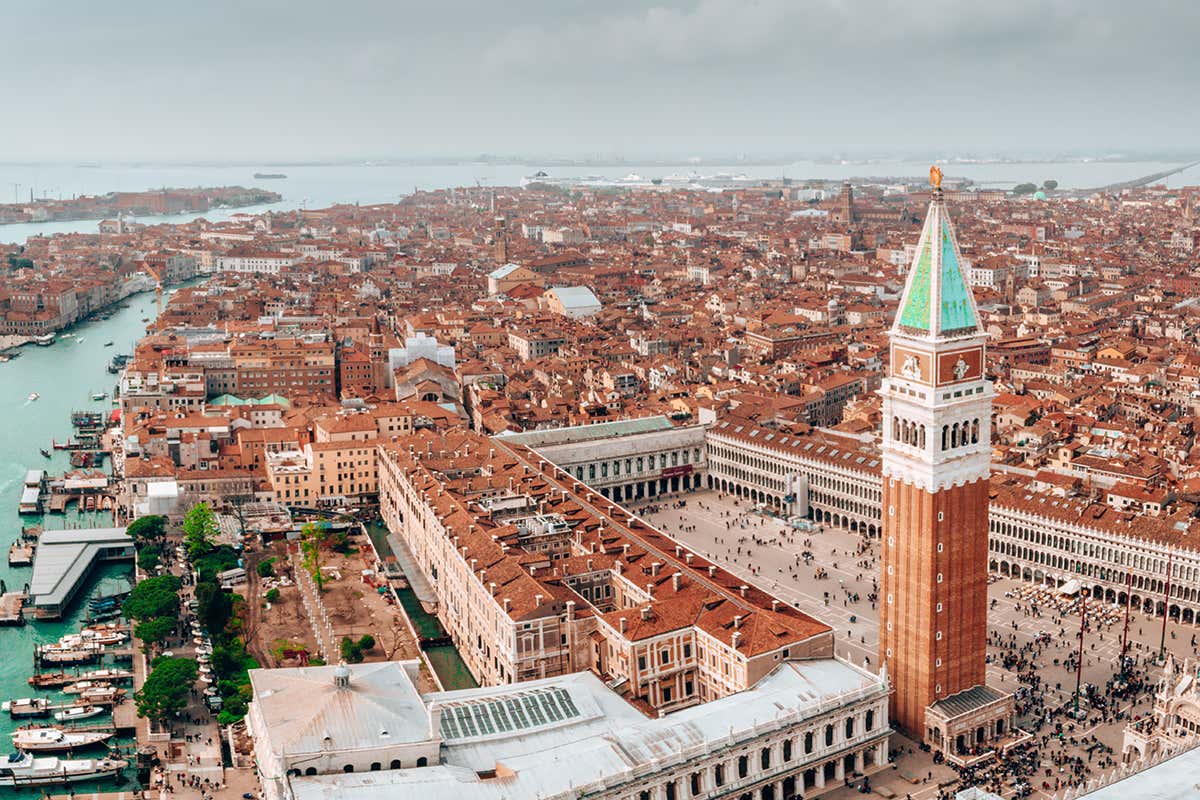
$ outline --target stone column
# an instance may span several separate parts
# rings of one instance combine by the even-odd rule
[[[815,784],[818,789],[823,789],[826,785],[824,764],[820,764],[816,769],[815,776]]]
[[[835,762],[835,780],[840,783],[845,779],[844,757],[839,756]]]
[[[874,762],[876,767],[882,767],[886,765],[887,761],[887,756],[886,741],[877,744],[875,748]]]
[[[860,749],[854,753],[854,770],[860,774],[864,771],[865,764],[864,751]]]

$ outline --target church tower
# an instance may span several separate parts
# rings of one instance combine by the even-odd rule
[[[883,500],[880,658],[892,680],[891,718],[918,740],[938,739],[951,733],[927,719],[927,709],[945,698],[979,687],[974,699],[996,707],[1002,720],[981,733],[990,741],[1007,720],[1001,693],[986,688],[987,577],[990,429],[993,386],[985,376],[985,336],[942,194],[940,169],[930,170],[934,189],[918,246],[890,335],[890,368],[881,388],[883,419]]]

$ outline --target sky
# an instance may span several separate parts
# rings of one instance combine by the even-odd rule
[[[601,158],[949,153],[1002,155],[1077,153],[1200,151],[1200,4],[1191,0],[687,0],[471,0],[205,0],[58,1],[5,4],[5,45],[0,48],[1,160],[299,160],[524,155]]]

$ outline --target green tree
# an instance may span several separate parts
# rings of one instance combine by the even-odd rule
[[[256,570],[259,577],[271,577],[275,575],[274,564],[276,560],[274,557],[271,557],[259,562],[256,567]]]
[[[301,528],[300,543],[302,558],[302,565],[311,575],[319,591],[324,589],[324,576],[321,570],[322,555],[321,551],[331,540],[331,529],[325,523],[307,523]]]
[[[127,526],[126,532],[136,543],[153,542],[160,540],[166,534],[167,518],[159,515],[148,515],[136,519]]]
[[[175,618],[178,614],[180,581],[178,577],[171,575],[164,575],[143,580],[135,586],[123,604],[123,613],[127,618],[143,621],[159,617]]]
[[[154,617],[138,623],[134,629],[134,635],[144,643],[144,652],[148,653],[152,645],[162,645],[174,631],[176,626],[176,619],[172,617]]]
[[[198,664],[194,659],[174,657],[155,659],[153,670],[146,679],[141,690],[135,693],[135,700],[139,716],[162,722],[187,707],[191,689],[198,675]]]
[[[1046,191],[1052,191],[1056,189],[1059,184],[1057,180],[1050,179],[1044,181],[1043,186]]]
[[[364,651],[369,651],[375,647],[376,641],[374,637],[370,634],[363,634],[358,641],[359,648]]]
[[[160,544],[155,543],[145,543],[136,547],[137,559],[137,563],[143,572],[148,573],[154,571],[160,562],[162,549]]]
[[[232,603],[229,594],[223,590],[215,582],[202,582],[196,585],[195,595],[197,602],[197,616],[206,630],[214,637],[219,637],[224,631],[232,615]]]
[[[1019,195],[1026,195],[1033,194],[1038,188],[1035,184],[1027,182],[1016,185],[1013,190],[1013,193]]]
[[[185,516],[183,526],[184,534],[184,543],[189,559],[194,561],[209,552],[213,549],[213,542],[218,532],[218,528],[215,515],[207,503],[202,502],[192,507]]]
[[[279,588],[272,588],[266,592],[265,597],[266,601],[273,604],[278,601],[280,594]]]
[[[340,642],[339,650],[342,659],[350,663],[360,663],[363,659],[362,650],[358,643],[345,635]]]

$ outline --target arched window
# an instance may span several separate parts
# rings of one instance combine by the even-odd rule
[[[738,757],[738,778],[745,778],[748,774],[748,757],[744,755]]]
[[[317,769],[314,767],[308,767],[305,771],[305,775],[309,776],[317,774]]]
[[[428,762],[426,757],[419,757],[417,760],[417,767],[423,767],[427,766]]]
[[[926,426],[922,424],[919,428],[918,445],[923,450],[926,446]]]
[[[354,773],[354,768],[353,764],[347,764],[343,766],[343,772],[348,773]]]
[[[971,430],[971,439],[972,443],[978,443],[979,439],[979,420],[975,419],[972,423]]]
[[[870,732],[874,726],[874,709],[868,709],[865,714],[865,731]]]
[[[402,762],[398,759],[393,759],[389,765],[389,769],[393,769],[393,770],[402,768]]]
[[[847,717],[845,721],[845,737],[848,739],[853,738],[854,734],[854,717]]]
[[[784,761],[790,761],[793,756],[793,743],[791,739],[785,739],[782,744],[782,757]]]
[[[373,762],[370,766],[370,771],[380,771],[382,767],[381,762]]]
[[[769,747],[763,747],[760,752],[760,762],[762,770],[769,769],[771,764],[771,751]]]
[[[951,429],[951,448],[955,448],[958,447],[959,441],[959,427],[958,423],[954,423]]]
[[[806,755],[813,753],[814,741],[814,736],[812,731],[804,733],[804,752]]]
[[[948,449],[949,443],[949,427],[944,425],[942,429],[941,442],[941,449],[944,451]]]

